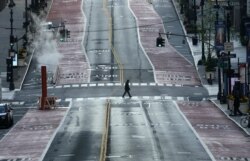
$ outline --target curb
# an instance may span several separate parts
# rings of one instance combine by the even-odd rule
[[[207,90],[209,96],[209,88],[205,87],[207,86],[204,86],[208,84],[204,84],[202,80],[203,79],[201,73],[199,72],[197,63],[195,62],[194,51],[190,46],[192,45],[190,41],[189,41],[187,37],[185,37],[186,41],[188,44],[188,46],[191,52],[192,56],[194,60],[195,65],[194,63],[194,65],[196,69],[198,75],[201,83],[203,87]],[[175,9],[175,11],[178,17],[178,19],[182,27],[183,31],[185,35],[188,35],[186,31],[180,16],[178,11],[176,5],[177,2],[173,0],[171,0],[172,3]]]
[[[242,127],[240,124],[241,123],[239,123],[228,115],[225,111],[222,110],[220,105],[219,105],[213,100],[209,99],[209,101],[213,103],[216,107],[222,111],[227,117],[228,118],[232,121],[240,128],[249,136],[250,136],[250,134],[247,129]]]

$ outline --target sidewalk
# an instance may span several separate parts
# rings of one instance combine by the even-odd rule
[[[250,128],[242,128],[240,124],[240,119],[241,121],[242,116],[230,116],[230,111],[228,109],[227,104],[219,104],[221,103],[217,100],[211,99],[211,102],[213,102],[226,116],[234,122],[241,128],[249,135],[250,135]]]
[[[222,111],[223,111],[226,116],[233,121],[249,135],[250,135],[250,128],[242,128],[240,125],[240,120],[242,116],[229,116],[230,112],[228,109],[227,104],[221,104],[219,100],[217,100],[218,86],[218,73],[216,72],[215,76],[215,80],[213,80],[213,84],[209,85],[205,77],[205,70],[203,65],[197,65],[199,60],[200,60],[202,55],[201,46],[201,42],[197,43],[199,44],[195,46],[192,44],[192,39],[187,37],[187,41],[189,45],[194,59],[195,65],[201,80],[202,84],[207,90],[209,94],[210,98],[211,101]],[[240,41],[239,39],[235,39],[233,40],[234,46],[234,51],[231,53],[236,53],[236,58],[231,58],[231,61],[232,69],[236,69],[238,61],[240,62],[238,63],[246,63],[246,47],[241,45]],[[180,20],[183,20],[182,15],[178,12],[180,11],[180,7],[178,3],[177,2],[173,0],[174,4]],[[182,21],[180,21],[182,25],[185,32],[186,33],[184,26]],[[216,56],[215,51],[213,54],[212,52],[212,56]]]
[[[8,51],[10,47],[9,43],[10,29],[10,12],[9,14],[10,10],[8,7],[8,3],[7,5],[0,13],[0,39],[1,43],[0,50],[0,63],[2,64],[0,68],[0,76],[2,88],[2,99],[5,100],[13,99],[14,95],[14,91],[9,91],[9,82],[6,81],[6,75],[7,75],[6,71],[7,67],[6,63],[6,59],[8,56]],[[25,1],[21,0],[16,0],[15,3],[15,7],[13,7],[13,34],[14,36],[19,38],[23,36],[25,32],[25,30],[23,27],[23,23],[25,20],[23,17],[23,13],[25,10]],[[25,67],[20,67],[14,68],[13,73],[14,82],[15,86],[15,90],[20,90],[24,77],[26,71],[28,67],[29,66],[23,66]],[[22,46],[22,41],[20,41],[14,45],[14,49],[17,50],[21,48]],[[27,65],[31,58],[31,53],[29,52],[27,57],[26,60],[26,64],[27,62]]]
[[[2,64],[0,68],[0,73],[1,87],[0,92],[2,92],[2,98],[0,98],[0,102],[1,100],[5,101],[9,101],[14,99],[15,91],[20,91],[28,70],[35,51],[34,47],[32,45],[28,46],[27,45],[28,52],[27,56],[25,59],[25,66],[22,66],[14,67],[13,72],[13,78],[15,86],[15,90],[11,91],[9,91],[9,82],[6,81],[7,69],[6,63],[6,59],[8,56],[9,45],[9,41],[10,29],[7,29],[11,26],[9,22],[10,16],[9,10],[8,5],[0,12],[0,41],[2,42],[0,48],[0,63]],[[15,7],[13,7],[13,35],[18,37],[19,38],[23,36],[25,32],[25,30],[23,27],[23,22],[25,22],[25,18],[24,18],[23,14],[25,10],[25,1],[23,0],[15,0]],[[22,40],[20,41],[14,45],[14,48],[17,52],[22,46]],[[47,0],[48,6],[50,6],[51,0]],[[28,1],[28,6],[30,6],[31,1]],[[46,11],[49,7],[48,7],[44,10]]]
[[[58,130],[61,126],[69,110],[68,108],[56,108],[58,109],[48,111],[44,111],[36,109],[32,110],[29,110],[17,124],[0,140],[0,161],[7,160],[37,161],[41,160],[44,156],[50,144],[54,138]]]

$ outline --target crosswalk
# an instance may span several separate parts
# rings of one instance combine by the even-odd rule
[[[190,97],[176,96],[160,95],[162,96],[134,96],[131,98],[127,97],[123,98],[121,96],[119,97],[116,96],[112,97],[84,97],[86,98],[81,97],[71,98],[73,97],[65,98],[57,98],[56,103],[58,104],[63,103],[61,104],[68,102],[74,102],[92,100],[108,100],[106,99],[115,100],[164,100],[181,101],[190,101]],[[14,102],[9,102],[14,106],[21,106],[30,105],[34,106],[34,104],[38,104],[38,101],[34,103],[35,102],[31,103],[31,102],[28,103],[24,101],[12,101]],[[211,97],[207,98],[200,98],[203,100],[213,100],[213,98],[209,98]]]
[[[67,88],[71,88],[88,87],[112,87],[116,86],[119,87],[123,86],[122,83],[87,83],[83,84],[71,84],[59,85],[49,86],[48,89],[52,89]],[[141,87],[145,86],[149,87],[150,86],[155,87],[153,86],[166,87],[180,87],[187,86],[189,85],[175,84],[158,83],[131,83],[130,86],[141,86]],[[196,87],[201,87],[199,86],[193,86]]]
[[[119,100],[125,99],[125,100],[129,99],[134,100],[167,100],[184,101],[188,101],[188,97],[182,97],[166,96],[134,96],[131,98],[114,97],[96,97],[80,98],[71,98],[57,99],[56,101],[57,103],[62,102],[80,101],[89,100],[102,100],[111,99],[116,100],[121,99]]]
[[[63,104],[67,102],[74,102],[85,101],[90,100],[88,101],[103,100],[108,100],[106,99],[115,100],[166,100],[183,101],[189,101],[189,99],[188,97],[172,96],[163,95],[161,96],[133,96],[132,98],[124,97],[126,98],[118,97],[89,97],[85,98],[81,97],[77,98],[58,98],[56,101],[57,104]],[[27,102],[23,101],[14,101],[16,102],[11,102],[12,105],[17,107],[20,106],[25,106],[29,105],[29,106],[33,106],[39,103],[38,102],[38,101],[34,103]],[[29,107],[31,108],[33,107]]]

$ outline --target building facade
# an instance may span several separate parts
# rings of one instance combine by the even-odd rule
[[[0,0],[0,11],[1,11],[5,8],[8,1],[9,0]]]

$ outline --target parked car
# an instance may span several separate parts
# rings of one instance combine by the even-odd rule
[[[0,126],[3,127],[1,126],[5,127],[9,127],[13,125],[13,109],[12,109],[10,104],[1,103],[0,106]]]

